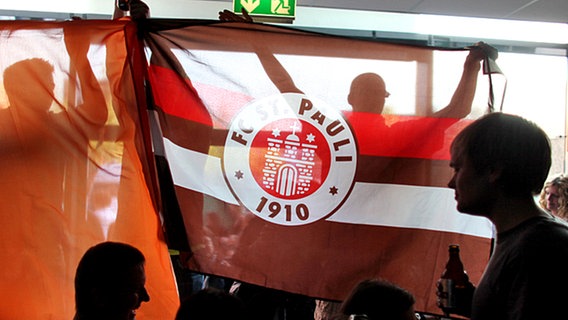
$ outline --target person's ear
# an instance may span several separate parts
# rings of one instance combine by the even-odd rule
[[[97,288],[91,288],[89,291],[90,298],[92,302],[92,305],[98,308],[99,308],[105,305],[105,302],[102,295],[100,294],[100,290]]]
[[[489,172],[489,181],[492,183],[497,183],[501,178],[503,171],[503,167],[501,166],[497,167],[492,167]]]
[[[109,292],[106,292],[100,288],[92,288],[90,291],[91,298],[93,302],[92,306],[95,306],[100,309],[104,309],[108,307],[110,303],[109,299],[113,299],[109,296]]]
[[[352,96],[351,92],[350,92],[347,97],[347,101],[349,105],[353,106]]]

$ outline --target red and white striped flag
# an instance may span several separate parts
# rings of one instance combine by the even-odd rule
[[[453,191],[445,187],[452,173],[449,167],[449,142],[469,120],[427,117],[448,103],[459,81],[466,52],[328,36],[266,25],[185,21],[164,24],[150,20],[150,32],[146,34],[150,63],[150,80],[161,136],[155,148],[167,158],[192,253],[191,266],[194,270],[319,298],[342,299],[355,283],[365,278],[382,277],[409,289],[417,298],[417,310],[436,311],[435,284],[446,262],[448,244],[459,243],[466,268],[474,282],[478,280],[488,259],[492,228],[488,220],[456,213]],[[372,82],[380,75],[386,84],[386,94],[353,80],[360,75]],[[357,101],[357,92],[374,101]],[[479,86],[488,85],[481,75]]]

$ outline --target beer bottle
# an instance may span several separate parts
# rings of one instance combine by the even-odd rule
[[[459,307],[456,295],[460,295],[460,291],[464,292],[470,286],[469,279],[459,255],[459,245],[455,244],[449,245],[449,258],[446,264],[445,269],[442,273],[438,284],[439,296],[439,306],[447,317],[451,313],[455,313]]]

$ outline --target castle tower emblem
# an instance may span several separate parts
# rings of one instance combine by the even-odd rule
[[[291,126],[292,132],[282,139],[278,139],[282,132],[278,129],[272,130],[272,136],[266,139],[267,149],[266,147],[265,159],[262,182],[263,187],[275,193],[285,197],[307,194],[310,190],[313,174],[315,163],[315,156],[318,146],[315,142],[315,135],[312,133],[307,134],[304,139],[300,138],[296,133],[300,126],[295,122],[293,126]]]
[[[352,132],[339,111],[319,101],[315,102],[303,94],[287,93],[253,101],[243,108],[232,120],[225,143],[222,161],[224,177],[235,198],[253,214],[269,222],[281,225],[302,225],[322,219],[332,214],[343,204],[353,188],[357,157],[357,146]]]

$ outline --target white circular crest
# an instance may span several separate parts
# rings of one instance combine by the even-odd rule
[[[254,101],[244,107],[232,121],[225,144],[223,159],[223,172],[231,190],[240,203],[257,216],[267,221],[281,225],[302,225],[317,221],[330,215],[340,207],[349,195],[353,186],[357,160],[357,145],[351,129],[338,110],[328,106],[324,103],[301,94],[287,93]]]

